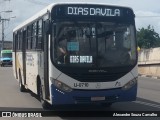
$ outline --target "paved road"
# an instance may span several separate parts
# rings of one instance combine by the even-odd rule
[[[18,82],[13,78],[12,67],[0,67],[0,111],[43,111],[40,102],[35,98],[35,95],[29,92],[29,93],[28,92],[23,93],[19,92]],[[70,107],[70,110],[75,110],[75,109],[80,111],[80,110],[86,110],[86,111],[160,111],[160,95],[159,92],[160,92],[160,80],[157,80],[157,79],[143,78],[143,77],[139,77],[138,96],[137,96],[137,101],[133,102],[116,103],[112,105],[112,107],[111,108],[106,108],[101,106],[76,106],[76,108],[75,107]],[[55,115],[54,120],[63,120],[63,119],[74,120],[74,119],[78,119],[79,120],[81,118],[71,117],[71,118]],[[92,120],[96,120],[97,118],[93,117],[86,118],[85,116],[84,119],[90,120],[91,118]],[[54,118],[47,117],[46,120],[50,120]],[[106,118],[105,117],[101,117],[97,119],[102,119],[105,120]],[[133,119],[133,120],[139,119],[134,117],[134,118],[133,117],[129,119]],[[5,118],[0,118],[0,120],[6,120]],[[154,119],[154,120],[159,118],[154,118],[152,117],[152,120]],[[31,118],[25,118],[25,120],[27,119],[31,120]],[[151,118],[146,118],[144,120],[147,120]],[[110,119],[117,119],[117,118],[110,118]],[[121,120],[122,118],[118,118],[118,120]],[[92,114],[92,112],[90,112],[89,114]],[[37,118],[32,118],[33,120]],[[123,118],[127,120],[128,118]],[[66,110],[64,107],[63,110]],[[95,114],[95,112],[93,112],[93,114]],[[43,120],[43,118],[40,118]],[[143,120],[143,118],[141,118]],[[17,118],[15,120],[17,119],[18,120]]]

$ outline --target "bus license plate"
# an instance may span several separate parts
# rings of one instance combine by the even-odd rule
[[[105,100],[105,97],[91,97],[91,101],[100,101]]]

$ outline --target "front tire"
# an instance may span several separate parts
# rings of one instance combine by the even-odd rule
[[[43,108],[44,109],[48,110],[51,106],[49,103],[44,100],[43,93],[42,86],[40,82],[38,82],[38,87],[37,85],[38,91],[38,98],[41,103],[41,104]]]

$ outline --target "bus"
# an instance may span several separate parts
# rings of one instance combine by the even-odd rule
[[[1,50],[0,57],[0,66],[2,67],[6,65],[12,65],[12,50]]]
[[[91,3],[77,3],[54,3],[48,6],[18,26],[13,31],[13,69],[15,78],[18,80],[20,92],[28,89],[37,95],[42,104],[43,108],[45,108],[49,105],[54,106],[60,105],[91,104],[96,104],[109,106],[116,102],[136,101],[138,72],[137,67],[137,47],[136,38],[135,15],[132,9],[128,7],[115,5]]]

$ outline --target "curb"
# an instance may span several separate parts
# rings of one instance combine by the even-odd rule
[[[140,74],[137,76],[144,77],[156,79],[160,79],[160,76],[157,76],[147,75]]]

